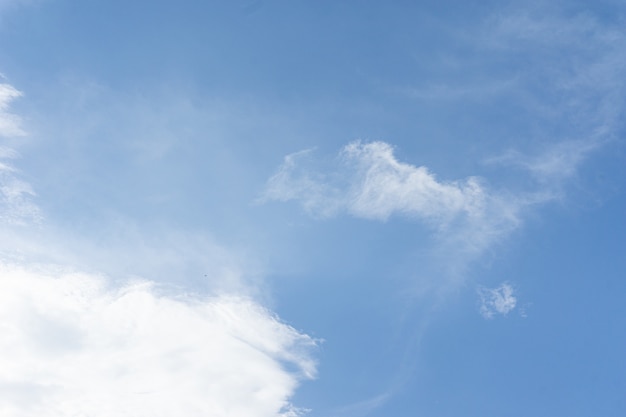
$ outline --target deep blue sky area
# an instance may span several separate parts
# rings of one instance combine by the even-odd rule
[[[429,417],[626,416],[626,279],[626,157],[625,138],[626,8],[618,1],[441,2],[276,0],[198,1],[7,0],[0,3],[0,326],[0,415],[9,417],[88,416]]]

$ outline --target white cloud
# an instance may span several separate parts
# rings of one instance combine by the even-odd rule
[[[441,181],[425,167],[407,164],[396,160],[392,145],[382,142],[363,143],[354,141],[341,151],[338,165],[324,173],[307,170],[302,160],[310,153],[298,153],[287,156],[284,163],[269,180],[263,196],[264,200],[299,201],[307,211],[317,215],[328,216],[344,212],[357,217],[383,221],[394,215],[400,215],[421,220],[435,229],[441,242],[463,252],[480,253],[490,244],[518,226],[520,207],[529,202],[516,196],[499,195],[488,190],[479,178],[473,177],[455,181]]]
[[[136,417],[181,416],[286,416],[299,414],[288,402],[300,380],[315,377],[315,365],[308,352],[315,342],[282,322],[250,299],[233,296],[224,296],[201,299],[161,294],[153,285],[143,282],[116,289],[108,288],[104,278],[46,266],[26,267],[5,263],[0,265],[0,326],[3,336],[0,340],[0,414],[6,417],[87,415],[91,417],[128,416]]]
[[[277,200],[281,201],[298,200],[310,212],[325,215],[334,215],[341,211],[346,211],[358,217],[379,220],[385,220],[395,213],[418,217],[442,227],[459,215],[476,215],[481,211],[485,201],[485,192],[476,178],[469,178],[463,181],[449,182],[441,182],[425,167],[418,167],[399,162],[394,156],[392,146],[383,142],[373,142],[369,143],[353,142],[342,149],[340,156],[341,166],[335,168],[336,172],[325,175],[317,172],[302,171],[298,165],[301,158],[309,154],[309,150],[288,155],[276,174],[268,181],[264,196],[264,200]],[[343,177],[338,181],[333,178]]]
[[[439,226],[443,226],[459,215],[473,216],[481,212],[485,203],[485,192],[476,178],[469,178],[463,181],[441,182],[424,166],[417,167],[399,162],[393,154],[393,149],[389,144],[382,142],[363,143],[353,142],[344,148],[343,155],[349,165],[354,167],[355,179],[348,193],[346,202],[347,210],[358,217],[385,220],[396,212],[425,219]]]
[[[478,292],[480,299],[480,313],[483,317],[488,319],[492,318],[497,314],[506,315],[516,307],[517,302],[517,298],[513,295],[514,291],[513,287],[507,283],[503,283],[498,287],[491,289],[483,287],[479,288]]]

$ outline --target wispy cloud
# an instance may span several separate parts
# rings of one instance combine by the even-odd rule
[[[341,190],[334,185],[333,173],[310,169],[306,166],[314,149],[306,149],[286,156],[281,166],[273,176],[268,181],[264,192],[258,201],[262,203],[271,200],[284,201],[297,200],[301,202],[306,211],[313,215],[324,217],[331,217],[341,210],[344,204],[342,200]]]
[[[300,159],[309,155],[309,151],[288,155],[276,174],[269,179],[262,199],[283,201],[298,200],[310,213],[329,216],[345,211],[357,217],[384,221],[394,214],[420,218],[442,229],[458,216],[473,216],[478,214],[485,203],[485,193],[478,179],[470,178],[461,181],[441,182],[424,166],[418,167],[400,162],[394,157],[392,145],[382,142],[367,143],[354,142],[341,149],[339,161],[333,172],[325,173],[304,171],[298,166]]]
[[[524,90],[527,97],[533,96],[533,100],[527,106],[536,106],[536,113],[540,113],[560,129],[553,129],[555,140],[594,143],[611,139],[623,125],[625,80],[623,74],[626,69],[626,36],[620,21],[601,20],[592,14],[581,13],[566,16],[547,7],[537,5],[530,8],[497,14],[492,17],[485,39],[486,50],[506,54],[523,54],[530,57],[520,70],[518,91]]]
[[[139,282],[119,288],[110,288],[105,278],[48,265],[24,266],[2,263],[0,267],[0,324],[3,336],[0,342],[0,414],[8,416],[57,416],[61,415],[120,416],[257,416],[298,415],[288,401],[300,380],[315,377],[315,364],[309,354],[316,342],[281,322],[252,300],[234,296],[196,298],[164,294],[148,282]]]
[[[18,157],[18,153],[10,147],[0,146],[0,224],[7,225],[22,224],[38,220],[41,215],[37,206],[33,203],[32,198],[35,194],[30,185],[19,178],[19,172],[12,165],[10,161]],[[6,140],[25,135],[21,125],[21,118],[10,110],[11,103],[16,99],[22,96],[22,93],[9,84],[3,83],[0,87],[0,136]]]
[[[38,207],[33,203],[31,199],[35,194],[29,184],[17,178],[12,172],[12,170],[6,167],[0,166],[0,222],[8,225],[25,224],[26,222],[37,221],[41,215]]]
[[[615,25],[607,21],[600,22],[597,17],[583,13],[572,16],[565,16],[545,7],[538,6],[492,16],[485,40],[485,53],[496,51],[505,54],[524,54],[530,58],[521,68],[518,75],[519,83],[511,90],[530,99],[526,107],[544,121],[541,136],[545,148],[534,157],[525,156],[514,150],[506,151],[499,161],[527,169],[537,180],[558,185],[575,174],[581,162],[593,151],[614,140],[624,126],[624,93],[626,86],[623,74],[626,69],[626,36],[620,22]]]
[[[477,177],[448,181],[440,180],[424,166],[416,166],[398,161],[395,156],[391,145],[383,142],[373,142],[369,143],[353,142],[342,149],[336,164],[330,172],[310,172],[298,166],[299,159],[307,157],[309,153],[298,153],[287,156],[284,163],[269,180],[263,196],[263,200],[297,201],[309,212],[315,215],[330,216],[345,213],[361,218],[383,221],[395,215],[421,221],[433,228],[440,242],[456,246],[458,250],[469,253],[480,253],[492,243],[518,226],[520,222],[519,211],[525,200],[508,195],[500,195],[488,189],[483,180]]]
[[[9,84],[4,83],[0,83],[0,136],[8,137],[24,135],[24,132],[21,127],[21,121],[20,117],[14,114],[9,111],[10,104],[17,98],[22,96],[22,93]]]
[[[504,283],[499,286],[500,287],[492,288],[479,287],[478,292],[480,299],[480,305],[479,309],[480,313],[484,318],[489,319],[493,318],[497,314],[502,315],[506,315],[516,307],[517,303],[517,299],[514,295],[514,289],[509,283]]]
[[[527,171],[540,183],[547,188],[554,189],[562,185],[564,181],[570,179],[575,176],[579,169],[581,164],[589,157],[589,154],[603,145],[604,141],[592,140],[574,140],[561,142],[545,146],[543,150],[535,155],[527,155],[515,150],[510,150],[496,157],[488,158],[485,162],[489,164],[496,164],[511,167],[517,167]]]

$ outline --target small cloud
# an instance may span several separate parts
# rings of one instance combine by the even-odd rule
[[[506,315],[516,307],[517,302],[517,298],[513,295],[514,291],[513,287],[509,283],[504,283],[497,287],[492,289],[483,287],[479,288],[478,292],[480,299],[480,313],[484,318],[489,319],[493,318],[497,314]]]

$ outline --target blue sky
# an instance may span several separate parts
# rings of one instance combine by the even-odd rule
[[[0,229],[0,414],[8,416],[347,416],[620,416],[626,414],[626,280],[626,164],[625,131],[626,7],[619,1],[542,2],[198,1],[0,0]]]

